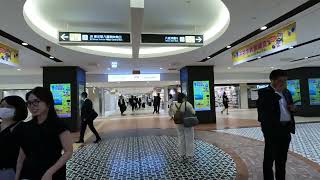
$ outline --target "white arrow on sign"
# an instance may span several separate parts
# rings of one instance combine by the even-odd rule
[[[64,38],[69,38],[69,36],[67,36],[64,32],[61,36],[61,39],[65,41],[66,39]]]
[[[200,36],[199,37],[198,36],[196,40],[199,44],[199,42],[202,42],[202,38]]]

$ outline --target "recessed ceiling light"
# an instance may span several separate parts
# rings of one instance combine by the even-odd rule
[[[290,47],[289,48],[289,49],[293,49],[295,47],[292,46]]]
[[[20,67],[19,69],[16,70],[21,71]]]
[[[54,57],[52,56],[48,57],[51,59],[54,59]]]
[[[258,58],[259,59],[261,59],[260,55]]]
[[[229,44],[227,47],[228,49],[232,47],[230,46]]]
[[[266,26],[264,26],[259,29],[261,30],[265,30],[269,27]]]
[[[206,58],[208,59],[212,58],[210,57],[210,56]]]
[[[308,59],[310,57],[306,57],[303,59]]]
[[[24,42],[23,41],[22,45],[27,46],[28,46],[28,43]]]

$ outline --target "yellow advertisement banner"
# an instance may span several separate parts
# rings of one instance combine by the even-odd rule
[[[259,39],[240,48],[235,50],[232,52],[232,56],[233,64],[236,65],[255,59],[262,56],[266,55],[286,49],[297,44],[296,23],[294,22],[274,32]]]
[[[18,57],[18,50],[12,48],[8,46],[1,43],[0,44],[0,63],[9,65],[14,66],[18,66],[20,63]]]

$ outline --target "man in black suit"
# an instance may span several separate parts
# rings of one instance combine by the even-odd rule
[[[101,139],[98,133],[94,127],[93,122],[94,120],[98,115],[93,108],[93,105],[91,100],[87,98],[88,94],[85,92],[84,91],[81,95],[81,97],[83,101],[83,103],[81,107],[81,124],[80,139],[75,143],[84,143],[84,136],[86,129],[87,125],[88,125],[91,131],[95,134],[96,138],[97,139],[93,142],[96,143],[97,143],[102,140]]]
[[[288,151],[291,139],[291,133],[294,134],[295,132],[295,122],[293,114],[296,110],[294,105],[291,93],[286,89],[287,74],[286,71],[278,69],[271,72],[270,76],[271,84],[269,87],[258,90],[259,98],[257,102],[258,112],[258,119],[261,124],[261,128],[264,135],[265,145],[263,167],[264,180],[274,180],[273,164],[275,161],[275,176],[277,180],[285,180],[286,168],[286,164]]]

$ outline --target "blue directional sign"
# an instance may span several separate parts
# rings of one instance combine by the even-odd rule
[[[71,43],[69,44],[76,43],[76,44],[83,43],[129,43],[131,42],[129,33],[103,33],[83,32],[59,32],[59,43]]]
[[[204,41],[203,39],[203,35],[185,35],[165,34],[142,34],[141,37],[141,43],[144,44],[154,44],[165,45],[169,45],[190,46],[202,46]]]

